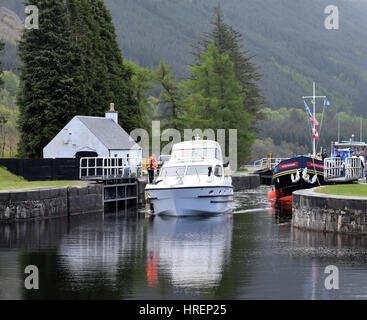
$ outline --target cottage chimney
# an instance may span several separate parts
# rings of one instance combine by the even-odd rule
[[[107,119],[111,119],[116,123],[118,123],[118,113],[119,112],[115,111],[114,107],[114,103],[111,103],[110,106],[110,110],[106,112],[105,116]]]

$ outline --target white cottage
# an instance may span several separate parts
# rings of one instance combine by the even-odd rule
[[[43,150],[43,154],[44,158],[65,158],[88,157],[121,157],[130,159],[129,164],[136,164],[142,163],[142,149],[126,132],[118,123],[118,112],[114,110],[114,105],[111,103],[111,107],[104,117],[76,116],[61,130]]]

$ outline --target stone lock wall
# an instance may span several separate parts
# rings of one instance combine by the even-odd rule
[[[233,175],[232,178],[232,183],[235,192],[238,191],[256,188],[260,186],[260,176],[258,175],[252,175],[248,174],[246,175]]]
[[[67,196],[68,202],[68,214],[72,215],[95,212],[99,212],[103,211],[104,207],[103,200],[103,185],[90,185],[86,187],[75,187],[69,188],[68,197]]]
[[[62,187],[55,187],[26,190],[4,191],[0,191],[0,221],[6,221],[8,222],[35,219],[39,219],[59,217],[85,213],[99,212],[103,212],[103,189],[101,185],[88,185],[86,186]]]
[[[298,190],[293,193],[292,208],[293,210],[292,225],[297,228],[308,230],[355,234],[367,234],[367,198],[337,196],[315,193],[314,189]]]

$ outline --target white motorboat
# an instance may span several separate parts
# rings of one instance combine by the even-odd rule
[[[230,212],[233,206],[233,188],[229,165],[223,165],[221,146],[216,142],[211,140],[196,140],[183,142],[174,145],[172,149],[172,153],[169,161],[164,164],[158,177],[155,182],[146,186],[146,190],[151,206],[152,214],[162,215],[185,216],[203,215]]]

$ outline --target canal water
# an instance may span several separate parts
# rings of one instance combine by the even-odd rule
[[[290,222],[283,213],[270,206],[266,195],[269,189],[265,186],[254,190],[237,193],[235,213],[204,218],[149,217],[144,214],[133,212],[109,213],[104,215],[82,216],[44,221],[21,223],[14,225],[0,225],[0,299],[367,299],[367,237],[346,236],[309,232],[292,229]],[[39,290],[26,290],[24,285],[25,275],[24,271],[27,265],[36,265],[39,270]],[[331,265],[336,266],[339,272],[339,290],[327,290],[324,283],[328,276],[324,269]]]

